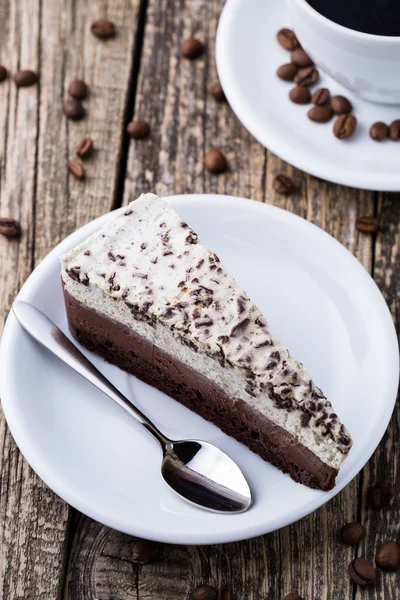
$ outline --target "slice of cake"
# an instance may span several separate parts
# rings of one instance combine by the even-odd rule
[[[62,258],[62,276],[69,326],[76,339],[89,349],[176,399],[244,444],[297,481],[314,488],[329,490],[334,486],[336,475],[351,446],[351,438],[320,389],[316,386],[302,364],[294,359],[271,332],[263,315],[224,267],[217,255],[204,246],[193,231],[166,202],[152,194],[145,194],[104,225],[102,229]]]

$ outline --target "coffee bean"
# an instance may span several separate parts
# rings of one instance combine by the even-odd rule
[[[217,174],[221,173],[227,170],[228,164],[225,156],[220,151],[216,149],[211,149],[206,155],[204,159],[204,163],[205,167],[210,173]]]
[[[317,123],[325,123],[331,120],[332,116],[332,110],[327,106],[319,106],[315,105],[309,110],[307,114],[310,120]]]
[[[380,509],[388,507],[394,495],[394,490],[393,485],[387,482],[378,482],[368,490],[368,500],[371,507],[375,509]],[[369,219],[375,219],[372,217],[363,217]]]
[[[152,562],[156,560],[160,557],[162,545],[156,542],[148,540],[141,539],[137,539],[133,544],[132,550],[133,560],[136,562],[143,563],[143,564]]]
[[[148,122],[140,119],[135,119],[127,124],[126,130],[128,134],[131,138],[138,139],[143,139],[149,136],[150,132],[150,126]]]
[[[233,598],[231,590],[227,585],[223,585],[218,591],[218,600],[232,600]]]
[[[38,77],[36,73],[30,70],[22,70],[15,73],[14,77],[14,81],[17,87],[26,87],[30,86],[34,84],[38,81]]]
[[[329,101],[330,97],[330,93],[328,89],[326,88],[318,88],[313,94],[311,98],[311,102],[316,105],[320,106],[324,105]]]
[[[376,122],[371,126],[370,131],[370,137],[374,140],[379,142],[384,140],[388,137],[388,133],[389,133],[388,127],[385,123],[381,122]]]
[[[7,77],[8,76],[8,72],[6,68],[2,65],[0,65],[0,82],[4,81]]]
[[[361,216],[356,219],[355,227],[359,231],[365,233],[376,233],[379,229],[379,222],[375,217],[371,216]],[[380,490],[374,493],[379,496],[380,494]]]
[[[330,103],[332,109],[334,113],[338,115],[351,113],[352,109],[352,105],[348,99],[341,95],[337,95],[332,97]]]
[[[283,194],[287,194],[292,190],[294,186],[293,181],[289,176],[283,174],[279,174],[274,177],[272,184],[273,188],[276,193]]]
[[[293,81],[293,80],[296,75],[298,71],[298,66],[292,63],[287,63],[282,65],[277,69],[277,73],[278,77],[285,81]]]
[[[389,128],[389,134],[392,141],[398,141],[400,138],[400,120],[396,120],[391,123],[391,124]]]
[[[348,569],[350,577],[354,583],[363,587],[374,584],[376,578],[376,574],[375,569],[365,558],[361,557],[357,558],[351,562]]]
[[[307,53],[301,48],[297,48],[292,52],[291,57],[291,62],[298,66],[302,68],[315,65],[314,64],[314,63]]]
[[[355,116],[351,114],[341,114],[336,120],[333,127],[333,132],[335,136],[339,139],[346,139],[352,136],[355,130],[357,125],[357,121]]]
[[[69,95],[79,100],[82,100],[86,98],[88,93],[88,87],[86,83],[82,80],[73,80],[70,84],[68,88],[68,91]]]
[[[190,596],[191,600],[217,600],[218,596],[218,592],[214,587],[207,585],[200,585],[194,588]]]
[[[81,157],[85,157],[89,154],[91,153],[93,146],[93,142],[91,138],[89,137],[85,137],[77,145],[75,150],[77,155]]]
[[[105,19],[99,19],[92,22],[91,26],[91,30],[92,34],[101,39],[107,39],[113,37],[115,34],[115,27],[114,23],[109,20]]]
[[[291,593],[283,598],[283,600],[303,600],[303,597],[296,593]]]
[[[68,98],[64,104],[64,113],[68,119],[75,120],[79,120],[83,118],[85,114],[84,108],[80,101],[74,98]]]
[[[284,29],[279,30],[277,34],[277,39],[281,46],[286,49],[291,51],[298,47],[299,45],[298,39],[293,31],[287,28],[282,28]]]
[[[311,98],[311,94],[308,88],[299,86],[297,86],[291,90],[289,94],[289,97],[291,101],[297,104],[307,104],[310,102]]]
[[[6,237],[11,238],[15,238],[20,236],[21,232],[21,226],[19,222],[11,218],[4,217],[0,217],[0,234]]]
[[[340,531],[340,537],[342,542],[346,544],[354,546],[358,545],[365,536],[366,532],[364,527],[360,523],[356,522],[351,522],[343,526]]]
[[[389,541],[382,544],[378,549],[376,553],[375,559],[377,566],[381,569],[385,571],[394,571],[398,569],[400,565],[400,545],[394,541]]]
[[[220,83],[218,82],[214,82],[208,86],[208,91],[213,98],[219,103],[225,102],[226,101],[226,97],[222,87]]]
[[[180,51],[182,56],[188,59],[192,60],[198,58],[202,54],[204,49],[203,44],[198,38],[191,37],[182,42],[180,47]]]
[[[305,68],[300,69],[294,79],[295,83],[300,86],[309,87],[313,85],[317,82],[319,78],[319,74],[318,70],[314,67],[310,66]]]
[[[68,166],[70,172],[76,179],[80,179],[80,180],[84,178],[84,170],[80,162],[76,160],[71,160],[73,161],[69,161]]]

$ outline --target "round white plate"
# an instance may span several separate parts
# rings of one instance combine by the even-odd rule
[[[329,181],[365,189],[400,191],[400,144],[388,140],[382,143],[374,142],[369,136],[369,128],[375,121],[383,121],[390,124],[394,120],[400,118],[400,107],[372,104],[360,99],[322,72],[320,81],[313,89],[322,86],[331,90],[332,95],[343,94],[351,100],[358,123],[356,133],[349,140],[339,140],[332,134],[333,120],[326,124],[317,124],[310,121],[306,115],[311,105],[301,106],[293,104],[287,96],[294,84],[282,81],[276,75],[276,69],[282,64],[290,61],[290,54],[277,43],[276,34],[280,28],[291,25],[286,16],[283,0],[228,0],[223,11],[218,28],[216,47],[216,57],[219,76],[230,105],[243,124],[257,140],[283,159],[302,170]]]
[[[202,438],[216,444],[234,458],[247,476],[255,497],[254,506],[245,514],[230,516],[211,514],[185,503],[164,484],[159,473],[161,454],[156,442],[122,410],[36,343],[22,330],[12,313],[7,320],[0,351],[0,377],[3,406],[12,434],[25,457],[38,474],[56,493],[85,514],[116,529],[143,537],[171,543],[200,544],[224,542],[253,537],[282,527],[308,514],[328,501],[358,473],[378,444],[387,426],[393,409],[398,378],[397,340],[389,311],[376,285],[358,261],[341,245],[317,227],[281,209],[244,199],[213,195],[172,196],[168,201],[218,255],[266,315],[273,330],[294,355],[306,364],[318,385],[322,387],[353,435],[354,445],[340,472],[335,489],[328,493],[312,490],[297,484],[212,425],[160,392],[85,351],[103,372],[126,393],[172,438]],[[19,298],[34,304],[67,332],[67,325],[61,290],[59,257],[97,230],[110,215],[105,215],[72,234],[43,260],[22,288]]]

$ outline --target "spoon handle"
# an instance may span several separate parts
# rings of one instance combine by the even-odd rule
[[[147,417],[136,407],[99,371],[47,316],[28,303],[21,301],[15,301],[13,305],[13,312],[20,324],[34,339],[60,359],[123,408],[152,434],[161,445],[163,449],[169,441]]]

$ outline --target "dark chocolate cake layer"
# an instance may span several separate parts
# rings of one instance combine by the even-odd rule
[[[124,325],[89,308],[64,291],[69,326],[75,338],[83,345],[100,356],[172,397],[207,420],[217,425],[221,430],[244,444],[261,457],[292,477],[295,481],[316,489],[329,490],[333,488],[338,470],[326,464],[288,432],[265,417],[241,400],[230,398],[221,388],[201,374],[162,350]]]

